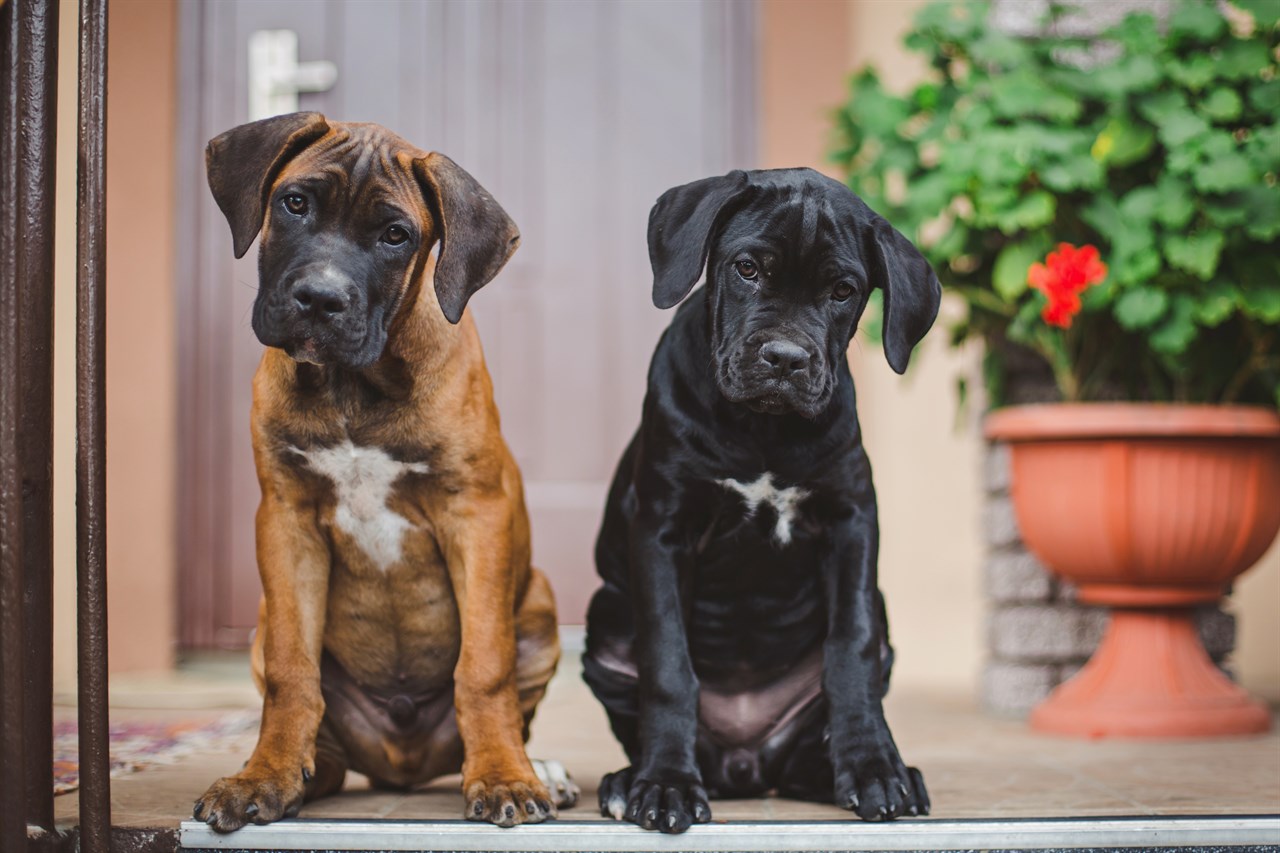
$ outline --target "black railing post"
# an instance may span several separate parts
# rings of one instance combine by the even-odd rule
[[[13,2],[0,5],[0,35],[3,64],[0,70],[0,198],[6,201],[0,205],[0,850],[24,851],[26,844],[25,749],[23,679],[25,667],[23,593],[25,584],[21,552],[21,473],[18,450],[17,420],[20,409],[20,384],[17,368],[20,347],[18,338],[19,284],[17,265],[17,226],[18,220],[16,151],[20,122],[18,111],[18,29]]]
[[[54,231],[57,110],[58,0],[16,0],[22,46],[22,63],[28,70],[20,75],[22,129],[18,152],[18,188],[22,213],[18,224],[19,312],[19,365],[22,407],[19,416],[17,441],[22,477],[22,559],[25,569],[25,699],[27,822],[51,834],[54,830],[52,739],[53,558],[52,482]]]
[[[107,669],[105,382],[106,192],[107,0],[80,0],[77,238],[77,441],[76,456],[80,777],[80,850],[84,853],[107,853],[110,846],[110,792]]]
[[[47,848],[53,839],[52,731],[52,332],[58,3],[54,0],[13,0],[0,6],[0,41],[3,45],[3,108],[0,120],[0,191],[4,212],[0,216],[0,417],[0,682],[3,689],[0,755],[0,846],[4,849]],[[36,830],[28,846],[28,829]]]
[[[108,853],[111,842],[111,789],[106,672],[106,0],[81,0],[81,28],[79,32],[79,111],[76,237],[76,560],[78,581],[79,679],[79,770],[81,774],[81,853]]]

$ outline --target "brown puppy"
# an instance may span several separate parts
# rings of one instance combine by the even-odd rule
[[[264,592],[252,660],[265,705],[257,748],[241,772],[216,782],[195,805],[194,815],[222,832],[290,815],[303,801],[338,791],[349,768],[366,774],[376,786],[403,788],[462,769],[466,817],[506,826],[544,820],[575,800],[578,791],[555,762],[531,762],[523,749],[530,720],[559,659],[557,623],[550,586],[530,564],[530,536],[520,473],[503,439],[477,332],[464,305],[504,264],[520,240],[515,224],[474,179],[445,156],[419,150],[378,125],[330,123],[316,113],[296,113],[238,127],[210,141],[206,161],[212,193],[229,221],[238,258],[262,231],[253,329],[267,347],[254,379],[251,428],[262,497],[256,523],[258,561]]]

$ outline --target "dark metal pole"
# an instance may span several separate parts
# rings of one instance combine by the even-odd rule
[[[17,441],[22,480],[22,535],[21,556],[25,578],[25,699],[26,823],[54,832],[52,752],[53,540],[52,508],[54,223],[57,108],[58,1],[54,0],[15,0],[20,46],[19,99],[22,125],[17,155],[19,215],[17,241],[19,280],[19,371],[21,391]]]
[[[106,192],[107,0],[80,0],[77,250],[77,444],[76,456],[80,776],[80,848],[83,853],[108,853],[110,842],[110,799],[107,668],[105,381]]]
[[[20,125],[18,110],[18,28],[13,2],[0,5],[0,48],[3,52],[0,74],[0,192],[0,286],[0,851],[23,851],[26,846],[25,758],[25,705],[22,698],[23,672],[25,667],[23,593],[25,583],[21,553],[22,509],[17,427],[21,383],[17,371],[19,348],[19,282],[17,264],[17,226],[18,220],[16,155]]]

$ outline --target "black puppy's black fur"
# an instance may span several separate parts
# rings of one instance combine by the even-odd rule
[[[881,710],[893,659],[877,577],[877,509],[869,462],[863,449],[845,352],[873,288],[884,291],[886,357],[899,373],[936,316],[941,287],[921,253],[843,185],[806,169],[730,173],[673,189],[661,196],[650,217],[649,239],[656,305],[667,308],[685,298],[705,269],[707,286],[682,306],[653,354],[641,426],[621,459],[610,493],[595,556],[603,584],[589,608],[585,677],[606,710],[632,765],[601,781],[601,813],[672,833],[710,819],[709,797],[754,796],[768,791],[836,803],[871,821],[928,812],[929,800],[920,773],[902,762]]]

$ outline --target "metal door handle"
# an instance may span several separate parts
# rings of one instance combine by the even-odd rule
[[[248,46],[249,118],[255,120],[297,111],[299,107],[298,95],[303,92],[322,92],[332,88],[337,79],[338,73],[336,65],[329,61],[298,62],[298,34],[290,30],[260,30],[250,34]]]

